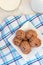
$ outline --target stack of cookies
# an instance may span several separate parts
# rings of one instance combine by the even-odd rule
[[[33,46],[34,47],[39,47],[41,44],[41,40],[39,39],[37,33],[35,32],[37,31],[31,30],[26,31],[26,32],[22,30],[18,30],[16,33],[16,35],[13,40],[13,43],[19,47],[24,54],[26,54],[30,53],[30,52]]]

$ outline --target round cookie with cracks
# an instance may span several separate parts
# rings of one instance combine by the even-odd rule
[[[20,46],[22,40],[17,38],[16,36],[13,40],[13,43],[18,46]]]
[[[22,30],[18,30],[16,33],[16,37],[19,39],[24,39],[25,37],[25,32]]]
[[[23,41],[20,46],[21,51],[25,54],[26,54],[30,53],[31,49],[31,48],[28,41]]]
[[[37,35],[36,31],[32,30],[28,30],[26,33],[27,40],[28,39],[29,39],[34,36],[35,37],[37,37]]]
[[[33,47],[39,47],[41,44],[41,40],[40,39],[35,37],[31,37],[30,41],[29,39],[30,43],[30,46]]]

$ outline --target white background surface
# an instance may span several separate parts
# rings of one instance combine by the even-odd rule
[[[0,8],[0,23],[2,23],[4,19],[5,18],[12,15],[17,15],[26,14],[30,14],[28,15],[33,14],[34,14],[29,5],[30,0],[22,0],[21,4],[17,10],[11,12],[7,12],[3,10]]]

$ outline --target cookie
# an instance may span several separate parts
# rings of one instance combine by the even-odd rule
[[[28,30],[26,33],[27,40],[28,38],[29,40],[32,36],[37,37],[37,33],[33,30]]]
[[[28,41],[28,39],[26,37],[22,40],[27,41]]]
[[[35,37],[31,37],[30,41],[29,39],[30,43],[30,46],[33,47],[39,47],[41,44],[41,40],[40,39]]]
[[[31,48],[28,41],[23,41],[20,46],[20,48],[24,54],[26,54],[30,53],[31,49]]]
[[[25,32],[22,30],[18,30],[16,33],[17,38],[20,39],[24,39],[25,37]]]
[[[22,40],[17,38],[16,36],[13,40],[13,43],[18,46],[20,46]]]

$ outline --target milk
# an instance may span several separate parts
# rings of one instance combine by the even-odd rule
[[[30,5],[31,3],[31,8],[34,12],[39,13],[43,13],[43,0],[31,0],[31,1]]]
[[[19,5],[21,0],[0,0],[0,7],[5,10],[8,11],[14,10],[19,7]]]

